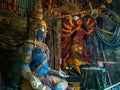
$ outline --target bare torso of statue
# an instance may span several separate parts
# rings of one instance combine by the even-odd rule
[[[29,35],[29,39],[26,41],[21,49],[21,55],[20,55],[23,62],[22,65],[22,72],[21,70],[22,75],[24,78],[24,82],[22,84],[22,90],[26,90],[25,86],[26,87],[29,86],[29,90],[66,90],[68,84],[66,80],[59,77],[68,77],[64,72],[60,70],[61,71],[52,70],[49,66],[49,50],[47,46],[43,41],[43,39],[45,39],[47,32],[46,23],[43,19],[42,21],[42,15],[39,16],[31,16],[34,17],[34,18],[30,25]],[[34,13],[36,13],[35,10],[37,9],[41,9],[41,5],[39,2],[35,7],[33,13],[33,15],[39,15]],[[43,10],[39,10],[40,12]],[[28,88],[26,89],[28,90]]]

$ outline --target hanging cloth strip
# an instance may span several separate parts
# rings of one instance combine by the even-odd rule
[[[18,0],[18,14],[22,16],[26,16],[26,10],[29,10],[27,9],[32,10],[35,3],[35,0]]]
[[[93,37],[94,43],[95,53],[95,57],[92,57],[96,60],[104,61],[102,60],[104,60],[103,57],[103,52],[101,46],[100,47],[101,42],[99,38],[95,32],[94,31],[94,36]],[[93,60],[93,63],[96,63],[96,61],[94,62]]]
[[[86,38],[87,49],[87,53],[90,60],[91,62],[93,59],[93,51],[94,47],[93,42],[93,35],[87,35]]]

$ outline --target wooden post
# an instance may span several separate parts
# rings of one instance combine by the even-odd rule
[[[48,23],[48,27],[51,27],[49,28],[48,28],[48,32],[46,40],[46,42],[50,50],[50,63],[49,63],[51,68],[55,69],[56,70],[60,69],[59,68],[59,62],[61,55],[60,54],[61,40],[61,19],[59,18],[60,19],[56,18],[58,19],[52,18],[52,19],[48,21],[51,23]]]
[[[49,23],[47,21],[47,26],[51,28],[48,28],[48,32],[46,40],[46,42],[50,51],[50,59],[49,64],[51,68],[54,68],[54,54],[53,41],[53,37],[54,39],[53,34],[54,31],[53,26],[55,25],[51,25],[52,23],[50,19],[49,22],[51,22],[51,24]]]
[[[60,51],[61,53],[61,47],[60,49],[61,45],[61,19],[59,19],[61,18],[57,19],[56,24],[56,37],[53,37],[57,39],[56,40],[55,47],[53,48],[57,48],[56,49],[55,53],[56,51],[55,60],[55,69],[58,70],[59,68],[59,64],[61,56]]]

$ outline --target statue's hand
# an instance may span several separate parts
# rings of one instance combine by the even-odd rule
[[[67,90],[64,88],[66,88],[64,83],[63,82],[59,82],[55,88],[55,90]]]
[[[41,82],[39,79],[40,78],[38,78],[33,75],[31,75],[30,78],[30,83],[33,89],[40,90],[46,90],[46,88]]]
[[[60,69],[58,72],[59,76],[65,78],[69,77],[69,75],[68,75]]]

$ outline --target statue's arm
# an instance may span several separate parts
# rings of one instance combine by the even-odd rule
[[[120,17],[117,13],[112,10],[109,11],[110,15],[112,15],[112,17],[119,25],[120,23]]]
[[[49,70],[49,74],[51,74],[64,78],[66,78],[70,76],[68,75],[60,69],[59,71],[53,69],[49,67],[48,72]]]
[[[21,57],[22,59],[22,70],[21,71],[22,75],[24,78],[29,80],[31,73],[30,66],[29,65],[31,61],[32,53],[32,51],[34,46],[31,44],[25,43],[23,49],[23,53]]]
[[[53,69],[49,67],[48,70],[48,74],[54,75],[58,76],[58,71]]]
[[[24,51],[22,57],[22,68],[21,72],[23,77],[29,81],[33,89],[38,90],[46,90],[46,86],[44,86],[41,82],[38,77],[35,76],[32,72],[30,68],[30,64],[32,60],[32,53],[34,46],[33,44],[27,43],[26,43],[23,48]]]

